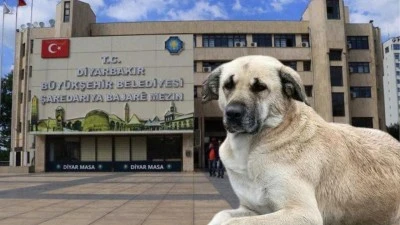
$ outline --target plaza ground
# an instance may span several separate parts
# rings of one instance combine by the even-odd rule
[[[0,225],[12,225],[16,224],[25,225],[37,224],[46,225],[62,224],[83,225],[93,224],[98,225],[114,224],[149,225],[200,225],[207,224],[215,213],[221,210],[238,206],[238,201],[231,188],[227,176],[223,179],[208,177],[207,173],[198,172],[196,173],[58,173],[20,174],[0,174]]]

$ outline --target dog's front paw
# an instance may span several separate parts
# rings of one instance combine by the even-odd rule
[[[232,218],[230,214],[231,213],[229,213],[225,211],[220,211],[222,212],[217,213],[209,223],[208,225],[221,225],[225,223],[223,222],[225,222]]]

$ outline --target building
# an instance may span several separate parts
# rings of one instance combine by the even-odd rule
[[[383,58],[384,66],[384,76],[383,78],[384,84],[385,114],[386,121],[386,125],[388,126],[400,123],[400,37],[395,37],[390,39],[383,43],[384,55],[384,60]]]
[[[327,121],[384,129],[384,120],[382,82],[382,53],[380,41],[380,30],[371,23],[359,24],[349,23],[349,13],[342,0],[314,0],[310,2],[300,21],[185,21],[163,22],[96,23],[95,15],[88,4],[75,0],[63,0],[57,5],[55,26],[45,28],[30,28],[17,32],[13,101],[12,139],[11,166],[34,166],[36,171],[172,171],[192,171],[206,166],[205,149],[210,140],[224,139],[225,133],[221,120],[222,115],[216,102],[201,104],[201,85],[211,71],[223,63],[243,55],[272,55],[296,70],[302,77],[311,106]]]

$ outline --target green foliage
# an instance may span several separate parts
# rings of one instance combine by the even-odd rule
[[[0,151],[0,161],[9,161],[9,151]]]
[[[0,119],[0,150],[6,150],[6,155],[8,155],[8,151],[10,151],[11,145],[11,127],[12,105],[12,88],[13,72],[11,72],[1,79],[1,92]],[[1,162],[3,160],[1,159],[0,159]]]
[[[391,135],[396,139],[399,140],[399,125],[397,122],[396,124],[392,124],[388,127],[387,128],[387,132]]]

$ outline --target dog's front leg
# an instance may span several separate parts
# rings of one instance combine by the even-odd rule
[[[293,208],[291,209],[283,209],[276,212],[264,215],[250,216],[243,217],[237,218],[232,218],[221,224],[224,225],[323,225],[323,220],[321,214],[317,211],[312,211],[300,209]]]
[[[208,225],[220,225],[232,218],[239,217],[247,217],[257,215],[259,215],[250,210],[244,206],[239,206],[239,208],[235,209],[224,210],[217,213],[209,223]]]

